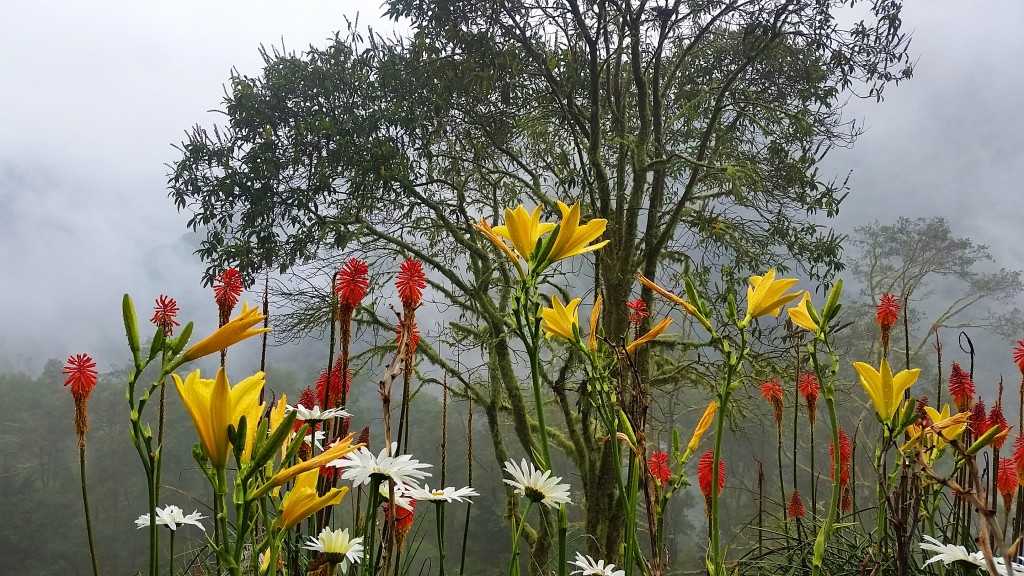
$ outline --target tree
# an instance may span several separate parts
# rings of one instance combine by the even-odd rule
[[[861,293],[867,302],[861,304],[866,307],[878,302],[884,292],[892,294],[902,301],[911,329],[923,320],[926,329],[909,348],[908,358],[916,357],[932,337],[932,333],[944,328],[960,330],[971,328],[985,328],[1009,339],[1024,331],[1024,316],[1017,307],[1006,309],[1024,289],[1021,272],[1004,268],[994,271],[984,271],[985,263],[994,261],[988,246],[976,243],[968,237],[956,237],[944,217],[912,219],[901,217],[891,224],[873,223],[855,228],[851,244],[859,252],[852,261],[851,269],[864,283]],[[870,330],[870,358],[877,354],[874,326]],[[949,302],[945,308],[930,308],[923,305],[925,300]]]
[[[387,13],[412,23],[409,38],[361,37],[353,28],[324,49],[312,48],[303,56],[267,51],[262,77],[233,76],[225,100],[226,126],[209,131],[195,127],[170,173],[171,194],[180,208],[194,211],[190,226],[207,234],[199,252],[214,273],[230,262],[251,276],[270,267],[292,272],[308,261],[332,270],[342,252],[353,249],[383,259],[412,254],[432,269],[432,287],[452,313],[448,318],[462,346],[484,348],[489,369],[484,379],[471,379],[436,354],[431,358],[484,409],[498,461],[508,458],[508,439],[529,455],[536,446],[528,402],[520,391],[508,335],[509,270],[470,226],[482,216],[494,220],[505,206],[523,202],[554,211],[555,199],[581,199],[586,216],[607,218],[609,246],[597,252],[589,282],[604,297],[603,334],[617,343],[626,333],[635,271],[653,278],[672,271],[724,278],[723,287],[745,273],[790,260],[819,280],[840,268],[838,235],[807,220],[818,211],[834,216],[844,195],[842,182],[822,181],[814,167],[833,146],[851,144],[860,130],[842,119],[842,96],[853,90],[880,99],[884,85],[910,76],[899,2],[869,3],[869,18],[844,29],[836,15],[850,3],[773,0],[650,3],[594,1],[391,0]],[[618,556],[622,521],[610,478],[616,464],[593,424],[576,412],[569,365],[549,368],[552,410],[563,416],[557,443],[580,472],[591,551],[612,559]],[[550,525],[525,534],[542,566]],[[656,376],[642,351],[637,368],[646,387]],[[506,414],[515,424],[516,438],[505,439],[498,429]],[[650,402],[648,386],[633,401]],[[640,293],[651,306],[651,290]]]

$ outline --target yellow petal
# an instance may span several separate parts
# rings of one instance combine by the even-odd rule
[[[817,333],[820,329],[817,323],[812,319],[808,310],[808,304],[810,301],[810,296],[809,292],[804,291],[801,301],[795,306],[788,310],[789,318],[798,326],[806,330]]]
[[[645,334],[628,345],[626,348],[627,353],[631,354],[641,345],[657,337],[665,331],[672,322],[670,318],[666,317],[660,322]]]
[[[777,316],[784,305],[800,296],[800,292],[785,295],[785,292],[797,283],[798,279],[775,279],[776,273],[773,267],[763,276],[751,276],[747,291],[747,318],[753,318],[768,314]]]
[[[881,375],[871,366],[862,362],[854,362],[853,365],[859,376],[860,382],[876,410],[879,414],[883,421],[887,422],[892,416],[891,412],[886,416],[886,405],[883,399],[881,383]]]
[[[583,226],[579,225],[580,215],[580,207],[578,201],[570,207],[559,200],[558,206],[562,214],[562,220],[559,225],[556,238],[548,255],[548,262],[556,262],[560,260],[599,249],[609,242],[605,241],[587,246],[605,231],[607,224],[606,219],[593,219]]]
[[[210,354],[218,352],[252,336],[264,333],[271,329],[267,328],[252,329],[253,326],[263,321],[265,317],[260,311],[258,307],[250,308],[245,301],[241,313],[209,336],[189,348],[184,354],[183,361],[192,361]]]
[[[484,236],[505,253],[507,257],[517,265],[519,264],[519,258],[505,243],[483,218],[481,218],[480,222],[474,225],[475,228],[485,235]]]
[[[542,323],[541,327],[546,333],[546,337],[558,336],[568,340],[574,340],[578,331],[578,306],[582,300],[578,298],[574,299],[564,306],[556,295],[552,295],[552,307],[542,309],[541,313]]]
[[[710,331],[710,322],[699,312],[695,306],[686,300],[668,291],[643,275],[638,273],[636,277],[638,281],[663,297],[680,306],[689,314],[697,319]]]
[[[713,400],[709,404],[698,423],[695,429],[690,441],[687,446],[687,453],[691,454],[695,452],[703,435],[710,427],[713,421],[718,406],[717,402]]]
[[[588,342],[590,350],[597,350],[597,342],[598,322],[602,301],[602,297],[599,293],[597,297],[591,312],[590,321],[589,342]]]

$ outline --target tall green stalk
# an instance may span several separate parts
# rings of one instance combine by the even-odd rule
[[[740,330],[740,336],[741,340],[738,353],[731,352],[726,341],[716,334],[711,335],[713,339],[719,343],[727,361],[727,368],[726,377],[722,387],[719,392],[719,407],[716,415],[715,438],[713,451],[711,488],[710,535],[711,541],[708,552],[709,556],[708,567],[711,576],[725,576],[724,555],[721,544],[721,533],[719,513],[719,468],[722,442],[726,412],[731,395],[734,388],[734,380],[746,354],[747,334],[744,326]]]
[[[90,552],[91,562],[94,576],[99,576],[98,563],[92,527],[90,508],[88,500],[86,473],[86,451],[84,438],[79,438],[80,458],[80,471],[82,495],[85,513],[85,519],[87,531],[87,535]],[[156,525],[155,521],[150,524]]]

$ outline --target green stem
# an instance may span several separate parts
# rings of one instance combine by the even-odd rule
[[[169,576],[174,576],[174,542],[176,530],[171,530],[169,540]]]
[[[728,362],[725,382],[720,394],[720,402],[716,416],[715,441],[713,451],[711,493],[710,529],[711,537],[711,542],[708,553],[711,557],[708,566],[711,571],[711,576],[725,576],[724,554],[721,548],[721,541],[719,513],[719,466],[726,411],[732,390],[732,382],[746,352],[746,332],[743,325],[740,331],[741,341],[739,353],[733,358],[728,351],[723,350]],[[716,337],[722,343],[724,349],[724,341]]]
[[[814,547],[814,555],[812,569],[812,576],[820,576],[823,564],[825,547],[833,529],[840,498],[841,460],[838,429],[838,422],[835,407],[835,396],[834,381],[832,377],[825,380],[817,355],[817,339],[812,344],[811,359],[819,382],[827,382],[824,387],[824,396],[829,417],[832,439],[832,488],[829,508],[825,520],[818,533]],[[838,358],[832,353],[833,361],[832,376],[838,371]],[[826,340],[825,345],[829,347]]]
[[[444,503],[441,501],[436,501],[435,503],[437,530],[437,539],[439,554],[439,576],[445,576],[445,563],[444,540]]]
[[[466,554],[470,521],[470,511],[472,506],[471,502],[467,503],[465,520],[463,526],[463,533],[461,553],[460,562],[459,575],[464,576],[465,572]]]
[[[526,518],[529,512],[533,502],[531,499],[527,499],[527,504],[518,524],[519,525],[515,525],[515,518],[513,517],[514,530],[512,542],[511,559],[509,567],[509,576],[518,576],[520,572],[518,558],[518,544],[522,529],[526,522]]]
[[[80,468],[82,495],[85,512],[85,518],[87,531],[87,535],[90,552],[92,567],[94,576],[99,576],[98,563],[93,534],[90,510],[87,491],[86,472],[86,455],[84,437],[79,441],[80,455]],[[155,525],[155,522],[150,523]]]
[[[362,561],[360,567],[361,574],[366,575],[368,569],[371,576],[374,572],[374,568],[372,564],[375,560],[375,545],[376,521],[379,493],[379,487],[380,481],[374,477],[370,483],[370,492],[368,496],[368,508],[366,524],[364,528],[364,540],[366,544]]]

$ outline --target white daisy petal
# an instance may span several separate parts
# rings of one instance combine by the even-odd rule
[[[198,521],[206,518],[196,511],[186,516],[179,507],[173,505],[169,505],[162,508],[156,508],[156,524],[165,526],[171,530],[175,530],[180,526],[187,524],[191,524],[196,526],[205,531],[205,527]],[[144,514],[134,521],[138,528],[148,527],[150,524],[150,514]]]
[[[328,561],[337,563],[342,573],[347,567],[349,562],[356,564],[360,562],[363,550],[362,537],[350,538],[349,534],[347,529],[333,530],[325,527],[316,538],[311,538],[304,544],[303,548],[320,552],[327,556]]]
[[[448,487],[441,489],[430,489],[429,485],[426,485],[421,488],[410,489],[407,494],[416,500],[423,501],[430,501],[461,502],[469,500],[470,497],[479,495],[473,488],[469,487],[460,488]]]
[[[505,479],[504,482],[516,488],[515,492],[536,502],[542,503],[547,506],[554,508],[564,503],[570,503],[569,484],[559,484],[561,477],[553,477],[550,471],[540,471],[531,463],[524,458],[518,466],[513,459],[505,463],[505,471],[513,477],[513,480]]]
[[[418,480],[432,475],[424,470],[432,465],[427,463],[422,463],[414,459],[408,454],[395,456],[389,455],[397,451],[397,443],[392,443],[390,450],[385,448],[376,456],[364,447],[348,454],[344,457],[330,462],[326,465],[342,468],[342,478],[349,480],[355,485],[369,484],[374,476],[384,479],[390,478],[395,484],[401,485],[416,486]]]
[[[352,416],[346,411],[342,408],[331,408],[323,411],[319,406],[315,405],[311,408],[307,408],[301,404],[294,406],[286,406],[287,411],[297,411],[297,420],[308,422],[315,422],[328,420],[336,418]]]
[[[595,561],[592,557],[583,555],[577,551],[575,560],[569,563],[581,569],[574,571],[570,574],[580,574],[584,576],[625,576],[625,570],[615,570],[615,564],[605,564],[604,560],[599,560]]]

